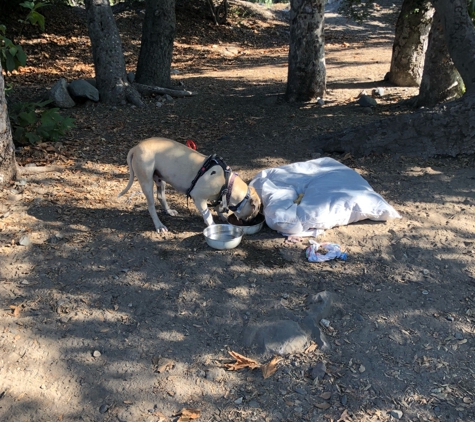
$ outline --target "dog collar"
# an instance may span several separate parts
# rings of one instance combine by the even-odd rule
[[[243,199],[243,200],[239,202],[236,206],[228,206],[229,210],[233,211],[235,213],[239,213],[242,209],[247,201],[249,200],[250,196],[250,191],[249,187],[248,187],[246,195]]]

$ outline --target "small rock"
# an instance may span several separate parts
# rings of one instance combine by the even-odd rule
[[[30,240],[29,236],[25,235],[21,237],[19,241],[19,245],[24,246],[29,246],[31,244],[31,240]]]
[[[379,104],[370,96],[366,95],[362,95],[358,100],[357,102],[360,106],[365,107],[375,107]]]
[[[426,290],[423,290],[422,293],[423,295],[427,295],[430,293]]]
[[[127,78],[130,83],[133,83],[135,80],[135,73],[131,71],[127,73]]]
[[[330,325],[330,321],[326,319],[322,319],[321,318],[320,323],[323,327],[328,328]]]
[[[99,102],[99,91],[92,84],[87,81],[83,79],[79,79],[71,82],[68,86],[68,91],[71,96],[74,100],[85,101],[89,99],[95,102]]]
[[[389,413],[392,417],[397,419],[401,419],[403,415],[403,412],[399,410],[394,410],[394,409],[389,412]]]
[[[159,108],[163,106],[163,103],[159,101],[157,102],[156,103],[156,107],[160,107]]]
[[[23,285],[29,285],[30,284],[29,281],[25,280],[22,280],[21,283]]]
[[[449,321],[452,322],[455,320],[453,316],[449,315],[445,318]]]
[[[65,78],[60,78],[58,82],[52,87],[48,93],[48,97],[56,107],[67,109],[76,106],[75,101],[71,97],[68,91],[67,86],[67,82]]]
[[[343,395],[342,395],[340,399],[340,403],[344,406],[346,406],[348,401],[348,398],[346,394],[345,394]]]
[[[313,380],[317,379],[322,380],[324,377],[326,373],[326,364],[323,362],[318,362],[310,371],[310,378]]]
[[[325,101],[321,98],[318,98],[317,101],[318,104],[322,106],[325,105]]]
[[[95,350],[92,355],[96,358],[101,356],[101,352],[97,350]]]
[[[236,404],[242,404],[243,400],[243,397],[241,397],[239,398],[233,402]]]
[[[299,387],[297,387],[293,390],[297,393],[301,395],[306,395],[307,393],[308,392],[304,389]]]
[[[253,400],[249,402],[248,405],[251,408],[259,408],[260,406],[260,404],[255,400]]]
[[[102,404],[99,409],[99,412],[102,414],[106,413],[108,411],[109,407],[107,404]]]

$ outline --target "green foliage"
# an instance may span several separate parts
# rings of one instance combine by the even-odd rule
[[[33,1],[25,1],[19,5],[30,10],[29,12],[24,20],[19,21],[24,24],[28,23],[34,25],[38,25],[43,32],[44,30],[45,20],[44,16],[37,11],[40,8],[45,6],[45,4],[41,2],[36,3]]]
[[[16,69],[21,66],[25,66],[26,62],[26,55],[23,50],[21,46],[14,44],[10,39],[5,36],[6,30],[5,25],[0,25],[0,60],[2,67],[6,72],[10,72]]]
[[[18,103],[12,106],[9,111],[12,127],[14,144],[18,145],[33,144],[43,141],[57,141],[69,131],[74,125],[74,119],[67,117],[63,117],[59,112],[59,108],[45,108],[52,100],[48,100],[39,103],[29,102]]]
[[[6,36],[6,26],[0,23],[0,62],[4,70],[8,73],[21,67],[26,65],[26,54],[20,45],[16,45],[11,39]],[[41,2],[29,1],[25,1],[19,5],[29,10],[27,16],[23,19],[18,20],[24,25],[26,24],[37,25],[44,31],[45,17],[37,11],[40,8],[45,6],[45,4]]]
[[[469,15],[474,23],[475,21],[475,0],[468,0],[468,9]]]
[[[339,13],[347,17],[352,19],[356,22],[361,23],[369,17],[373,11],[375,2],[372,0],[343,0],[338,10]]]

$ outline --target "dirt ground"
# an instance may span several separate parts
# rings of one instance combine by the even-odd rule
[[[191,138],[203,154],[218,153],[247,181],[262,169],[318,157],[318,134],[410,111],[398,102],[415,94],[414,89],[388,87],[383,80],[389,66],[396,7],[381,9],[373,20],[359,27],[328,11],[326,23],[328,92],[325,105],[284,103],[288,41],[287,13],[279,11],[271,21],[232,10],[230,25],[215,26],[195,12],[179,10],[173,81],[199,95],[157,104],[159,98],[147,99],[145,108],[84,103],[64,113],[76,118],[76,128],[59,143],[19,149],[19,163],[61,164],[65,171],[26,177],[0,190],[0,421],[176,421],[182,408],[200,409],[199,421],[474,421],[475,369],[473,365],[475,346],[475,174],[473,157],[421,159],[399,156],[333,157],[358,171],[403,217],[383,224],[366,221],[325,231],[318,239],[341,244],[348,254],[348,260],[314,264],[307,262],[304,252],[308,240],[293,244],[267,227],[232,250],[219,251],[209,248],[202,237],[203,221],[187,198],[170,190],[169,203],[181,213],[178,217],[160,216],[171,231],[165,235],[156,234],[137,182],[128,198],[115,199],[127,182],[126,151],[144,137],[164,136],[183,142]],[[275,374],[265,380],[260,370],[225,371],[223,363],[230,359],[228,350],[252,356],[242,343],[242,329],[251,323],[288,314],[298,321],[306,314],[307,298],[323,290],[335,294],[325,333],[332,349],[325,353],[315,347],[284,357]],[[62,76],[70,80],[94,75],[83,13],[49,10],[46,33],[23,40],[31,62],[9,80],[16,85],[11,99],[33,99]],[[141,14],[130,11],[117,16],[129,70],[134,70],[139,47]],[[384,86],[385,94],[373,111],[354,104],[359,92]]]

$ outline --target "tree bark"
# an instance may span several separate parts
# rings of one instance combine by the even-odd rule
[[[139,106],[143,105],[140,96],[134,88],[128,83],[126,73],[125,64],[120,37],[112,12],[109,0],[85,0],[87,15],[88,30],[91,41],[93,58],[95,69],[97,87],[100,93],[100,100],[109,104],[123,104],[127,101]]]
[[[475,90],[475,32],[473,23],[468,13],[467,0],[432,0],[436,9],[440,14],[448,49],[451,57],[464,82],[466,88],[466,92],[470,93]]]
[[[434,0],[435,9],[440,14],[450,55],[461,75],[467,89],[463,97],[457,100],[440,105],[431,110],[422,109],[412,114],[395,116],[369,125],[352,128],[346,131],[328,134],[316,140],[316,147],[327,152],[349,152],[357,157],[374,153],[394,153],[427,157],[438,155],[452,156],[475,153],[475,90],[475,28],[469,17],[466,0]]]
[[[143,23],[141,45],[137,68],[136,79],[138,83],[146,85],[151,85],[163,87],[170,87],[170,83],[171,79],[170,75],[176,26],[175,5],[175,0],[146,0],[145,18]]]
[[[17,167],[15,159],[15,148],[13,142],[5,95],[4,81],[1,64],[0,65],[0,185],[2,185],[16,177],[17,173]]]
[[[285,98],[287,102],[304,102],[314,100],[318,97],[323,97],[326,86],[326,72],[324,46],[324,6],[325,0],[291,0],[290,21],[290,42],[288,66],[288,77]]]
[[[464,83],[451,58],[448,49],[439,13],[437,11],[434,16],[429,38],[429,42],[425,58],[424,70],[420,88],[419,94],[416,98],[416,105],[421,106],[432,107],[439,103],[452,100],[461,97],[464,91]]]
[[[416,87],[420,85],[423,73],[424,59],[428,43],[428,37],[431,26],[434,10],[430,0],[404,0],[401,9],[396,25],[391,62],[390,70],[388,74],[388,81],[398,86],[412,86]]]

